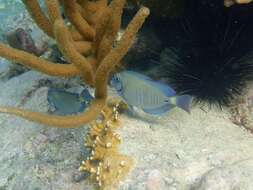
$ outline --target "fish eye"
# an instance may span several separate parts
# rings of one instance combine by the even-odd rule
[[[115,77],[115,81],[119,82],[120,81],[119,76],[116,75]]]
[[[121,91],[122,89],[122,84],[119,76],[117,75],[115,75],[114,79],[115,85],[115,89],[116,87],[117,91]]]

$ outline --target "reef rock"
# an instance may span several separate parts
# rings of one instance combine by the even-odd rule
[[[199,183],[191,190],[219,190],[246,189],[253,189],[252,178],[253,180],[253,160],[251,159],[247,159],[242,161],[236,162],[230,165],[218,168],[213,169],[209,171],[205,174],[203,176],[200,180]]]

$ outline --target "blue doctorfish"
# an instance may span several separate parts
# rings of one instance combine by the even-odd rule
[[[57,115],[61,115],[76,114],[76,113],[84,111],[86,107],[87,107],[89,103],[93,98],[90,94],[88,90],[89,89],[84,89],[81,93],[81,94],[69,92],[64,90],[54,88],[50,88],[48,92],[48,97],[47,97],[49,105],[53,107],[54,107],[55,111],[53,113]]]
[[[116,89],[118,93],[127,103],[130,107],[133,106],[140,108],[145,112],[151,114],[157,115],[162,114],[170,110],[176,106],[184,110],[190,114],[190,108],[193,97],[189,95],[181,95],[177,96],[175,91],[169,86],[160,82],[157,82],[146,76],[136,72],[132,71],[124,71],[113,75],[113,76],[110,82],[111,86]]]

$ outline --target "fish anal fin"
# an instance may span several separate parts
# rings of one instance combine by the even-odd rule
[[[164,113],[169,111],[170,110],[176,106],[169,104],[167,104],[156,108],[143,108],[143,111],[149,114],[155,115],[159,115],[164,114]]]
[[[128,74],[132,75],[140,79],[151,81],[153,80],[149,77],[140,73],[133,71],[128,70],[126,71],[121,72],[124,73],[124,72]]]

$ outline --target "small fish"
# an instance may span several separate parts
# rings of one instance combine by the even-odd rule
[[[154,81],[150,78],[146,76],[136,72],[130,71],[124,71],[114,75],[110,81],[110,85],[116,89],[118,93],[127,103],[130,107],[133,106],[140,108],[145,112],[151,114],[155,115],[159,115],[164,113],[170,110],[176,106],[184,110],[190,114],[190,108],[192,100],[192,96],[188,95],[183,95],[177,96],[175,90],[165,84],[158,82]]]
[[[75,114],[76,113],[81,112],[87,107],[89,103],[93,98],[90,94],[88,90],[89,89],[84,89],[80,94],[68,92],[64,90],[52,88],[50,88],[48,92],[48,97],[47,97],[49,105],[51,105],[56,110],[52,113],[59,115]]]

